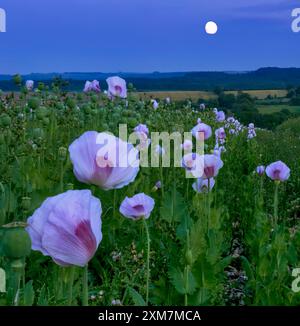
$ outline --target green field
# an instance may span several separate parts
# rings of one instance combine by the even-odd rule
[[[300,112],[300,106],[291,106],[287,104],[281,104],[279,105],[260,105],[258,108],[259,112],[262,114],[272,114],[278,112],[279,112],[284,109],[288,109],[290,111],[294,113],[296,113]]]

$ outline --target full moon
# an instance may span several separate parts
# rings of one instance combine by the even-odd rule
[[[218,29],[218,27],[216,23],[212,21],[210,21],[206,23],[205,30],[207,34],[211,34],[212,35],[217,33]]]

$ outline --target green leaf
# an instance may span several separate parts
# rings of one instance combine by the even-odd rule
[[[198,256],[205,253],[206,249],[205,228],[203,224],[203,219],[199,218],[198,220],[191,229],[190,236],[190,249],[192,253],[193,261],[193,262],[197,260]]]
[[[39,306],[48,306],[48,299],[46,297],[46,288],[44,284],[39,294],[37,304]]]
[[[161,218],[171,224],[172,223],[178,223],[185,219],[185,218],[188,214],[184,199],[181,195],[181,194],[176,191],[176,189],[173,189],[173,190],[165,194],[165,196],[160,209]]]
[[[192,294],[195,292],[197,285],[196,281],[191,271],[189,269],[187,276],[187,285],[186,282],[184,272],[182,272],[179,268],[173,267],[172,269],[171,267],[169,274],[170,280],[173,285],[177,291],[179,293],[184,295],[185,294]]]
[[[32,306],[34,302],[35,293],[34,292],[33,286],[33,282],[32,280],[27,283],[26,284],[24,290],[24,306]]]
[[[137,306],[146,306],[146,304],[144,300],[140,294],[133,288],[132,287],[128,287],[128,290],[131,297],[136,307]]]

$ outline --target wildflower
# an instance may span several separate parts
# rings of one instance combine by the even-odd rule
[[[91,190],[71,190],[53,197],[48,198],[34,213],[27,221],[28,225],[26,229],[31,237],[32,245],[32,249],[42,252],[43,255],[49,256],[58,264],[63,266],[74,265],[84,267],[94,255],[102,239],[101,224],[101,216],[102,210],[100,200],[92,196]]]
[[[290,175],[290,170],[286,164],[281,161],[278,161],[271,164],[266,167],[266,173],[269,178],[275,181],[285,181],[289,179]]]
[[[148,219],[155,205],[155,203],[154,199],[149,196],[148,196],[143,193],[141,193],[136,195],[131,198],[126,197],[122,203],[121,204],[120,209],[120,213],[126,217],[132,219],[137,220],[143,218]]]
[[[105,133],[98,133],[93,131],[86,132],[72,143],[69,147],[70,158],[73,164],[73,170],[75,175],[78,180],[84,183],[97,185],[105,190],[114,189],[118,189],[123,187],[134,181],[139,171],[139,167],[138,150],[134,148],[132,144],[126,142],[112,135]]]
[[[222,140],[226,138],[226,133],[223,127],[220,128],[215,131],[215,135],[218,140]]]
[[[215,113],[216,117],[216,121],[219,122],[223,122],[226,118],[225,113],[222,111],[218,111],[216,112]]]
[[[25,86],[28,91],[32,91],[34,87],[34,81],[32,80],[27,80],[25,84]]]
[[[211,137],[212,133],[212,130],[210,126],[203,123],[199,123],[201,124],[197,124],[191,131],[194,137],[198,140],[206,140]]]
[[[261,165],[259,166],[257,166],[256,171],[256,173],[260,176],[264,175],[265,171],[265,166]]]
[[[159,104],[156,100],[152,99],[151,102],[154,110],[155,108],[155,110],[158,109],[159,105]]]
[[[191,151],[193,147],[193,142],[190,140],[185,140],[183,144],[182,143],[181,148],[185,151]]]
[[[200,159],[203,163],[201,168],[203,169],[201,178],[202,177],[204,179],[209,179],[217,176],[219,172],[219,171],[223,166],[223,162],[220,157],[212,154],[205,154],[200,157]],[[193,176],[194,174],[197,178],[198,176],[194,173],[193,171]],[[196,173],[199,173],[199,171],[196,171]]]
[[[106,81],[108,85],[108,93],[113,97],[127,98],[127,90],[126,81],[119,77],[116,76],[112,77],[108,77]]]

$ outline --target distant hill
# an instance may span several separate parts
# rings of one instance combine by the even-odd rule
[[[35,73],[23,76],[23,80],[30,79],[43,82],[49,85],[54,77],[60,77],[65,80],[69,81],[69,85],[68,90],[74,91],[78,91],[82,90],[85,80],[92,80],[96,79],[100,81],[102,89],[106,89],[106,78],[110,76],[117,75],[122,77],[133,84],[140,91],[183,91],[204,90],[211,91],[218,87],[224,88],[226,90],[232,90],[283,89],[290,85],[293,86],[300,86],[300,68],[262,68],[255,71],[237,72],[181,72],[161,73],[157,72],[151,73],[106,73],[96,72],[86,73],[80,72],[60,73]],[[0,75],[0,88],[4,91],[9,91],[17,89],[12,81],[12,76],[8,75]]]

